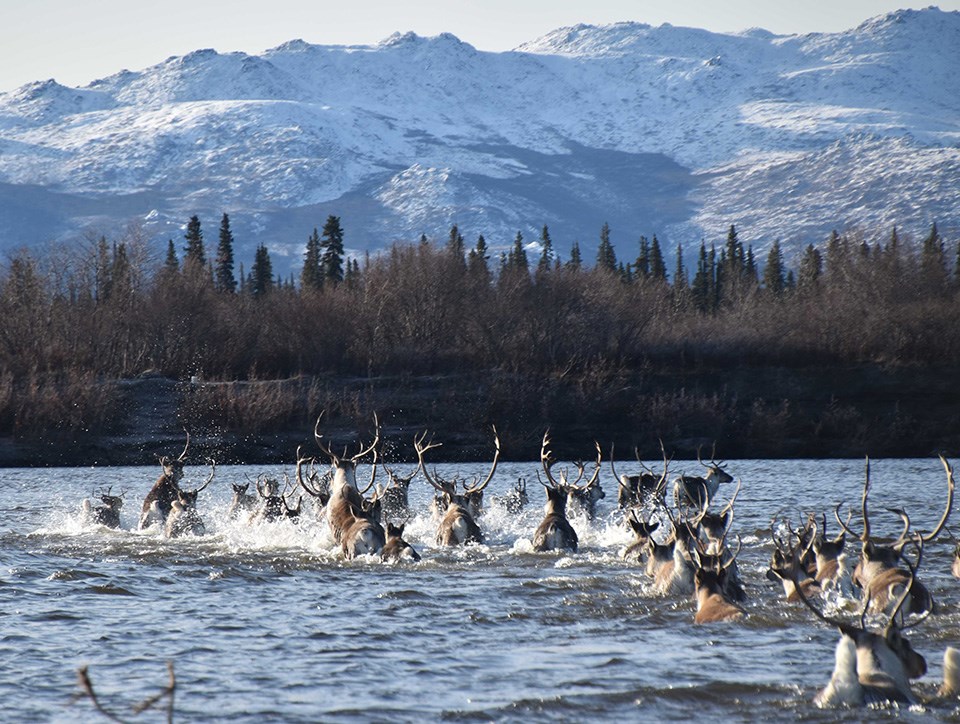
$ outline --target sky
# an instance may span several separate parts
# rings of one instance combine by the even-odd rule
[[[717,32],[732,32],[758,27],[783,35],[813,32],[837,32],[857,26],[864,20],[900,8],[922,8],[930,3],[878,0],[668,0],[413,0],[236,0],[226,3],[203,0],[84,0],[0,0],[0,93],[30,82],[52,78],[65,85],[79,87],[124,69],[141,70],[174,55],[182,55],[201,48],[257,54],[295,38],[323,45],[375,44],[395,32],[412,31],[427,37],[448,31],[482,51],[505,51],[560,27],[581,23],[602,24],[628,20],[657,25],[664,23],[703,28]],[[940,1],[940,10],[960,10],[960,0]]]

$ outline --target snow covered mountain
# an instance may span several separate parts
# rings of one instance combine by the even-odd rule
[[[306,237],[332,213],[341,217],[349,250],[380,249],[395,239],[443,238],[456,222],[470,246],[481,232],[495,249],[508,246],[519,229],[531,243],[546,223],[562,256],[576,239],[591,260],[603,222],[609,222],[619,256],[635,257],[638,236],[656,234],[668,251],[681,242],[691,257],[702,238],[721,243],[731,222],[759,254],[777,237],[789,252],[823,240],[832,228],[887,234],[894,224],[919,238],[934,220],[949,239],[960,232],[960,15],[931,8],[876,17],[845,33],[777,36],[758,28],[737,34],[634,23],[562,28],[507,53],[480,52],[448,33],[432,38],[397,33],[375,46],[316,46],[297,39],[258,55],[200,50],[137,72],[125,71],[76,89],[45,80],[0,95],[0,248],[96,234],[119,239],[132,222],[164,249],[167,237],[179,242],[188,216],[199,214],[210,247],[222,212],[230,213],[240,261],[252,259],[255,244],[266,242],[278,267],[298,267]]]

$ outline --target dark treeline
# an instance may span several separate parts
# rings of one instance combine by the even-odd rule
[[[808,437],[823,427],[825,411],[797,418],[797,393],[778,384],[761,390],[730,382],[748,369],[865,369],[934,370],[955,365],[960,348],[960,252],[947,246],[934,225],[921,245],[905,244],[893,229],[883,243],[867,244],[861,236],[833,234],[817,246],[809,244],[794,268],[787,268],[778,242],[760,262],[731,226],[721,246],[700,245],[696,265],[687,271],[679,248],[674,269],[668,272],[658,239],[641,237],[630,252],[615,248],[604,224],[596,260],[583,260],[576,243],[562,260],[545,226],[533,252],[518,233],[510,250],[494,257],[482,235],[470,246],[455,226],[446,241],[396,244],[376,255],[353,260],[344,256],[344,232],[336,216],[309,236],[300,275],[276,279],[267,247],[260,245],[248,273],[235,268],[232,233],[225,213],[214,253],[208,253],[198,218],[191,218],[182,246],[170,241],[161,260],[136,235],[33,255],[25,250],[11,257],[0,282],[0,436],[97,433],[121,423],[122,395],[112,381],[152,373],[169,378],[226,381],[344,377],[368,379],[453,375],[484,380],[489,389],[474,400],[473,422],[504,416],[528,419],[531,431],[563,415],[577,417],[579,427],[624,420],[646,434],[673,434],[680,438],[731,437],[734,420],[742,431],[787,413],[786,437]],[[311,389],[310,404],[276,423],[302,425],[330,400],[305,381],[298,394]],[[712,408],[711,419],[730,421],[686,428],[671,417],[670,408]],[[232,406],[234,419],[256,417],[238,410],[244,402],[222,400],[217,409]],[[195,398],[181,406],[181,415],[203,416]],[[828,411],[844,406],[840,390],[821,406]],[[653,429],[651,418],[675,430]]]

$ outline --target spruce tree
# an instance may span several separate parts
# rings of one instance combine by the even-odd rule
[[[523,245],[523,238],[522,233],[518,230],[515,238],[514,245],[508,258],[508,267],[519,272],[529,273],[529,263],[525,249]]]
[[[322,232],[323,244],[323,251],[321,259],[322,276],[325,282],[337,284],[343,280],[343,257],[344,253],[343,238],[343,232],[340,225],[340,217],[329,215]]]
[[[610,240],[610,229],[608,223],[604,222],[600,234],[600,242],[597,255],[597,268],[616,273],[618,268],[617,260],[614,248]]]
[[[676,251],[676,265],[674,275],[674,287],[676,291],[686,290],[688,283],[687,273],[684,265],[682,245],[678,243]]]
[[[712,309],[712,301],[711,297],[713,282],[711,278],[712,274],[710,267],[707,253],[705,243],[701,242],[698,258],[696,271],[691,286],[691,297],[695,307],[702,312]]]
[[[924,240],[921,250],[921,275],[924,283],[929,291],[936,292],[942,290],[946,281],[946,259],[943,241],[934,222],[928,235]]]
[[[250,291],[253,296],[260,299],[272,290],[274,282],[273,283],[272,263],[266,246],[261,243],[257,247],[253,266],[251,270],[250,281]]]
[[[779,240],[775,240],[771,246],[766,262],[763,274],[763,284],[766,290],[777,297],[782,296],[785,286],[785,273],[782,253]]]
[[[802,292],[810,292],[816,289],[823,271],[823,262],[822,255],[813,244],[808,244],[801,259],[797,283],[798,289]]]
[[[571,256],[567,263],[567,268],[574,270],[580,270],[582,267],[582,258],[578,241],[573,241],[571,249]]]
[[[666,281],[667,277],[666,266],[657,237],[654,234],[650,246],[650,277],[655,280]]]
[[[465,251],[464,239],[455,223],[451,228],[448,239],[448,250],[452,259],[459,262],[459,266],[464,267],[465,263],[464,257]]]
[[[474,249],[471,250],[468,255],[468,273],[472,276],[484,282],[489,282],[490,272],[488,262],[489,258],[488,249],[484,236],[481,234],[478,238]]]
[[[189,220],[184,238],[187,242],[185,248],[184,267],[190,266],[195,269],[203,269],[206,265],[206,261],[202,230],[200,221],[197,215],[193,215]]]
[[[755,286],[758,282],[758,277],[756,263],[754,254],[752,244],[748,246],[744,273],[744,277],[748,284]]]
[[[636,274],[638,278],[643,279],[647,278],[650,274],[651,269],[650,264],[650,247],[648,239],[641,234],[639,241],[639,253],[635,263]]]
[[[829,283],[833,284],[838,282],[846,276],[848,261],[847,242],[845,237],[841,237],[837,231],[833,229],[827,243],[825,266],[825,274]]]
[[[555,253],[554,252],[552,242],[547,225],[543,225],[540,238],[541,254],[537,269],[538,274],[549,272],[553,265]]]
[[[105,236],[101,236],[97,241],[96,254],[96,262],[94,282],[94,299],[99,302],[104,302],[109,299],[111,293],[112,281],[111,277],[112,267],[112,261],[110,247]]]
[[[301,273],[300,282],[302,290],[319,290],[323,284],[323,275],[321,265],[321,244],[319,232],[315,226],[312,233],[308,238],[304,258],[304,263]]]
[[[219,233],[219,238],[215,270],[215,280],[218,291],[226,293],[235,293],[237,284],[234,274],[234,254],[233,245],[234,241],[227,213],[223,213]]]
[[[164,272],[167,274],[173,274],[179,272],[179,262],[177,257],[175,245],[173,240],[169,238],[168,243],[167,251],[164,263]]]

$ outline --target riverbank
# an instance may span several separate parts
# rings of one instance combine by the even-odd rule
[[[488,460],[492,454],[491,423],[498,427],[504,459],[537,460],[543,431],[550,428],[554,452],[567,460],[592,456],[593,439],[601,442],[606,453],[613,442],[620,457],[631,457],[636,446],[644,458],[659,458],[659,438],[670,456],[689,457],[716,444],[721,458],[885,457],[926,456],[960,451],[960,369],[953,367],[885,367],[875,365],[827,368],[751,367],[649,370],[600,369],[574,380],[561,377],[542,379],[502,373],[364,378],[333,377],[235,382],[180,381],[152,375],[112,382],[116,412],[108,431],[56,430],[25,436],[0,438],[0,466],[153,464],[159,455],[178,454],[183,446],[185,429],[191,432],[191,459],[212,458],[223,464],[293,462],[298,446],[314,454],[313,425],[323,410],[322,433],[332,445],[341,447],[372,436],[374,411],[378,414],[388,457],[398,460],[413,459],[412,437],[426,428],[445,444],[431,453],[432,460]]]

